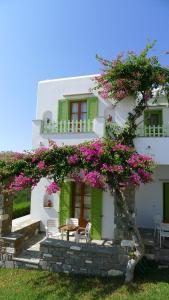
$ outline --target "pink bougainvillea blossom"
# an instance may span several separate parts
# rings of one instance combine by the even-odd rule
[[[75,155],[71,155],[68,159],[68,163],[73,165],[79,162],[79,158],[77,154],[73,154]]]
[[[10,184],[10,188],[16,191],[18,191],[22,190],[27,187],[34,185],[35,185],[35,179],[34,179],[24,176],[25,175],[21,173],[20,175],[15,177],[14,181]]]
[[[60,189],[58,185],[54,182],[51,183],[51,184],[47,186],[46,191],[50,196],[52,193],[55,193],[59,191]]]
[[[37,165],[37,167],[39,170],[43,170],[47,167],[46,166],[44,161],[40,161]]]
[[[42,153],[47,151],[50,149],[47,147],[39,147],[41,148],[37,148],[35,151],[36,154],[42,154]]]
[[[141,183],[141,179],[139,175],[138,174],[135,174],[131,175],[129,179],[130,179],[131,183],[135,185],[135,186],[139,186]]]
[[[88,173],[84,176],[84,182],[90,185],[91,187],[96,188],[105,189],[105,179],[103,175],[102,175],[97,171],[92,171]]]
[[[119,174],[123,172],[124,171],[124,167],[120,165],[115,165],[111,166],[110,164],[110,166],[105,163],[102,165],[102,170],[105,170],[109,172],[117,172]]]
[[[145,164],[146,162],[150,162],[150,163],[152,162],[152,158],[149,156],[141,154],[133,153],[128,161],[128,164],[133,167],[135,168]]]
[[[115,145],[112,149],[114,151],[120,151],[118,150],[123,151],[129,151],[131,148],[125,145],[119,143]]]

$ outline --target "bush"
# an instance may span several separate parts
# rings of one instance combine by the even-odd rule
[[[13,206],[13,215],[12,217],[13,219],[21,217],[26,215],[30,213],[30,204],[31,194],[30,190],[25,190],[17,192],[15,196],[14,195]]]

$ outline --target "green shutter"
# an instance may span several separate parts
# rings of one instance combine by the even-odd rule
[[[92,98],[87,98],[87,118],[88,120],[92,120],[98,116],[98,98],[96,97],[90,97]]]
[[[62,185],[61,189],[60,198],[60,225],[62,225],[66,224],[66,219],[70,218],[71,208],[71,182],[64,182]]]
[[[91,236],[92,234],[92,239],[100,240],[101,239],[102,221],[102,190],[93,188],[91,190],[91,217],[92,229]]]
[[[58,121],[68,121],[70,119],[69,112],[69,100],[67,99],[61,99],[63,100],[59,100],[58,105]]]

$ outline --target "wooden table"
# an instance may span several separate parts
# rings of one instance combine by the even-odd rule
[[[62,231],[66,231],[67,242],[68,240],[69,242],[69,232],[71,231],[75,231],[80,227],[72,224],[64,224],[66,225],[62,225],[58,228]]]

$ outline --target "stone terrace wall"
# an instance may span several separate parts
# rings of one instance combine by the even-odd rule
[[[76,273],[78,274],[95,275],[104,277],[105,276],[117,275],[119,272],[119,275],[125,272],[128,258],[121,247],[116,245],[112,246],[100,246],[93,244],[86,244],[82,243],[76,244],[73,242],[62,241],[62,240],[47,239],[41,243],[40,247],[41,255],[40,266],[43,270],[47,270],[55,272]]]

